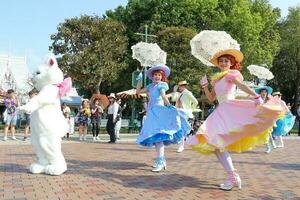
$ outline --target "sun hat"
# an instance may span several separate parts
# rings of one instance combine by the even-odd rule
[[[188,85],[187,81],[186,80],[178,82],[178,86],[184,85]]]
[[[267,90],[268,94],[272,94],[273,90],[271,87],[267,86],[261,86],[263,87],[256,88],[255,91],[258,95],[259,94],[261,93],[261,90]]]
[[[149,69],[146,71],[146,74],[148,78],[152,80],[152,75],[153,71],[160,70],[162,70],[165,74],[165,75],[167,78],[170,74],[170,70],[168,66],[164,65],[157,65],[153,66]]]
[[[210,61],[210,62],[216,66],[218,65],[218,58],[219,58],[224,55],[230,55],[234,57],[236,61],[240,63],[240,61],[241,63],[244,57],[242,52],[236,49],[226,49],[228,50],[223,50],[218,52],[214,55]]]

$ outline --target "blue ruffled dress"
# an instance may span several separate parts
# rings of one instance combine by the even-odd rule
[[[295,122],[295,118],[297,117],[293,116],[289,111],[283,118],[279,119],[276,121],[276,125],[273,130],[272,135],[275,136],[282,136],[287,135],[289,131],[293,128]]]
[[[172,144],[176,144],[180,143],[182,139],[190,130],[190,126],[187,120],[187,116],[184,112],[179,110],[173,106],[164,106],[164,102],[160,93],[161,89],[167,91],[169,88],[167,83],[164,82],[160,82],[156,84],[153,83],[148,85],[147,88],[149,96],[149,99],[147,111],[146,118],[139,136],[136,141],[136,143],[145,146],[151,146],[158,142],[162,142],[166,145]]]

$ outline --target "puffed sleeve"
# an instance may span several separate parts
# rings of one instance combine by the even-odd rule
[[[231,81],[236,78],[240,80],[241,81],[243,81],[243,77],[241,73],[237,70],[230,70],[226,76],[225,77],[227,81]]]
[[[165,91],[169,90],[169,87],[167,83],[163,82],[162,81],[159,85],[159,90],[163,89]]]

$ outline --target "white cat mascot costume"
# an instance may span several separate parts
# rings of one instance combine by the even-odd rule
[[[54,55],[49,55],[46,60],[45,64],[39,66],[33,78],[33,81],[37,90],[40,92],[35,96],[25,105],[18,109],[31,113],[30,130],[31,128],[31,142],[37,157],[37,163],[32,163],[29,170],[33,173],[44,173],[52,175],[60,175],[67,170],[67,166],[61,150],[61,137],[64,136],[67,130],[68,126],[61,110],[60,99],[67,92],[71,89],[71,79],[69,78],[63,80],[63,73],[58,67],[57,62]]]

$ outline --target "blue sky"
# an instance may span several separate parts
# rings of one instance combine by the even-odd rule
[[[128,0],[76,0],[78,1],[70,0],[1,0],[0,15],[0,54],[9,54],[17,56],[27,56],[30,70],[35,69],[37,65],[41,63],[44,57],[48,52],[48,48],[51,43],[50,39],[50,35],[56,32],[57,25],[66,19],[83,14],[96,14],[100,15],[104,14],[106,10],[115,8],[119,5],[126,5]],[[279,7],[282,11],[282,17],[287,15],[288,6],[296,6],[299,0],[269,0],[274,7]]]
[[[282,17],[286,17],[288,13],[288,7],[295,6],[299,5],[300,7],[300,1],[298,0],[269,0],[269,1],[273,7],[277,7],[281,9],[281,13]]]
[[[6,54],[10,52],[11,55],[20,56],[26,55],[28,60],[28,64],[31,71],[37,67],[43,60],[45,55],[48,53],[48,48],[51,44],[50,35],[56,32],[57,25],[65,20],[65,19],[84,14],[90,15],[95,14],[101,15],[105,13],[106,10],[115,8],[120,5],[127,5],[127,0],[61,0],[1,0],[0,13],[0,54]]]

